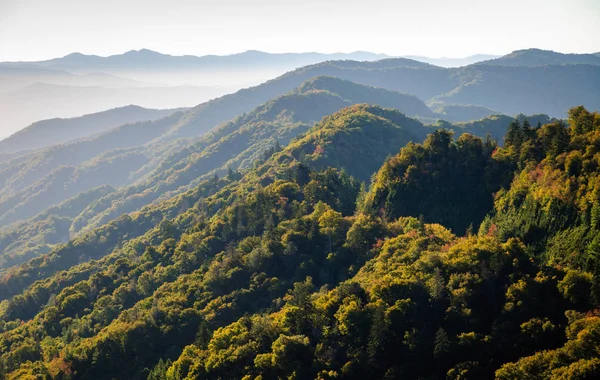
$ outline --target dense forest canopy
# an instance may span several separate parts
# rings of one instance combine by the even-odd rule
[[[275,140],[254,156],[253,164],[209,175],[182,191],[90,230],[36,258],[4,271],[0,280],[0,374],[8,379],[27,378],[59,379],[116,378],[140,379],[309,378],[593,379],[600,376],[600,178],[600,114],[578,106],[568,111],[568,120],[519,117],[506,121],[503,143],[479,132],[487,123],[426,126],[400,112],[370,105],[348,105],[281,144]],[[56,206],[52,219],[39,215],[37,224],[19,226],[24,242],[37,235],[46,223],[69,224],[85,202],[96,203],[119,192],[105,185]],[[221,128],[237,130],[255,117],[246,115]],[[273,119],[272,104],[254,113]],[[12,238],[0,236],[1,244],[9,244]],[[306,94],[332,95],[312,89]]]
[[[15,265],[51,250],[56,245],[79,237],[116,220],[124,213],[139,211],[145,206],[181,194],[214,175],[225,176],[229,170],[247,170],[267,150],[276,144],[285,145],[326,116],[351,105],[365,103],[397,109],[407,116],[426,115],[427,121],[436,116],[416,96],[358,84],[337,78],[320,76],[310,79],[289,93],[274,98],[246,113],[219,125],[203,136],[167,141],[161,139],[170,133],[170,128],[188,113],[182,111],[158,120],[123,125],[98,134],[31,152],[25,152],[0,164],[0,218],[0,237],[0,268]],[[428,133],[437,128],[452,129],[456,134],[469,133],[482,137],[489,135],[501,142],[512,117],[495,115],[464,123],[452,123],[440,120],[431,125],[396,114],[389,122],[401,128],[390,129],[389,141],[375,149],[366,149],[359,137],[352,143],[356,147],[339,151],[354,155],[353,148],[369,156],[368,160],[356,159],[345,168],[366,182],[388,155],[396,154],[400,148],[409,141],[422,142]],[[55,215],[45,212],[62,204],[76,204],[71,215]],[[98,186],[108,185],[116,189],[97,197],[83,197]],[[544,115],[527,116],[532,123],[548,123],[551,119]],[[24,230],[21,226],[35,224],[37,228]],[[371,138],[370,130],[363,136]],[[70,123],[63,128],[71,129]]]

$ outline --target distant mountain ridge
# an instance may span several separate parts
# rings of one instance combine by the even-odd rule
[[[193,106],[209,99],[226,94],[232,90],[210,86],[184,86],[132,87],[118,88],[94,85],[68,85],[37,82],[9,92],[0,93],[0,112],[2,119],[1,137],[6,137],[38,121],[55,118],[70,118],[134,104],[144,108],[157,109],[167,109]]]
[[[514,115],[519,113],[534,114],[544,113],[554,117],[561,116],[565,109],[581,104],[591,108],[600,108],[600,95],[597,90],[600,66],[586,65],[557,65],[545,67],[526,67],[475,65],[454,69],[447,69],[408,59],[396,58],[372,62],[330,61],[300,68],[259,85],[203,103],[193,108],[161,139],[168,140],[185,137],[202,135],[218,124],[250,110],[274,97],[287,93],[311,78],[318,76],[330,76],[361,84],[414,95],[428,104],[430,108],[437,109],[447,105],[478,106],[503,114]],[[555,88],[562,88],[562,91],[551,91]]]
[[[0,141],[0,154],[34,150],[52,145],[59,144],[82,137],[93,135],[124,124],[159,119],[181,110],[179,109],[165,110],[151,109],[130,105],[73,118],[56,118],[37,122]]]
[[[31,66],[66,70],[72,72],[86,72],[97,70],[134,68],[138,69],[176,68],[181,69],[220,68],[234,68],[247,65],[256,65],[260,64],[275,65],[290,64],[305,65],[330,60],[349,60],[372,61],[390,57],[386,55],[367,52],[339,53],[328,54],[322,53],[268,53],[254,50],[228,55],[209,55],[199,56],[189,55],[177,56],[161,53],[147,49],[140,49],[105,57],[75,53],[63,57],[43,61],[25,62],[2,62],[0,66],[11,66],[24,67]]]
[[[564,54],[536,49],[520,50],[498,58],[485,55],[476,55],[462,59],[446,58],[435,59],[424,57],[393,58],[387,55],[364,52],[326,54],[318,53],[297,53],[275,54],[253,51],[223,56],[173,56],[143,49],[105,57],[75,53],[59,58],[36,62],[0,62],[0,109],[8,134],[41,119],[75,116],[134,103],[149,108],[171,108],[195,105],[236,90],[269,83],[272,78],[279,82],[283,76],[316,70],[286,88],[261,99],[242,111],[246,111],[271,98],[289,91],[311,77],[321,75],[333,76],[341,75],[338,69],[347,70],[344,79],[416,95],[433,107],[453,104],[485,107],[506,114],[525,113],[547,113],[557,116],[569,107],[583,104],[590,108],[596,108],[594,101],[589,101],[595,94],[580,94],[567,88],[565,93],[552,93],[553,100],[532,105],[542,108],[528,107],[526,92],[536,93],[527,85],[556,87],[562,77],[593,75],[588,84],[594,85],[594,72],[581,67],[554,70],[553,77],[542,78],[543,70],[539,69],[527,75],[525,67],[553,67],[559,65],[586,65],[600,66],[600,57],[595,54]],[[504,84],[510,82],[525,86],[523,95],[507,98]],[[485,69],[491,66],[515,67],[514,72]],[[412,68],[400,72],[395,67]],[[379,70],[380,72],[358,72],[363,70]],[[535,83],[528,79],[528,75],[533,75]],[[462,96],[466,92],[473,92],[466,97]],[[497,106],[498,99],[505,103]]]
[[[6,136],[34,122],[55,117],[72,117],[111,108],[134,104],[149,108],[172,108],[192,106],[236,90],[258,84],[296,68],[329,60],[379,60],[388,56],[364,52],[329,54],[311,53],[291,54],[274,54],[252,51],[226,56],[171,56],[144,49],[106,57],[75,53],[59,58],[36,62],[0,62],[0,112],[3,116],[3,125],[0,136]]]
[[[387,58],[375,61],[360,61],[345,60],[329,61],[303,66],[256,86],[200,104],[173,128],[169,138],[187,137],[201,134],[220,123],[248,111],[274,97],[284,94],[314,76],[333,76],[363,84],[416,95],[434,109],[446,106],[473,106],[482,107],[504,114],[512,115],[522,112],[530,114],[546,113],[556,117],[570,107],[582,104],[590,108],[597,108],[600,101],[594,80],[599,77],[598,65],[561,64],[567,62],[584,62],[599,59],[596,55],[569,55],[533,49],[511,53],[504,57],[458,68],[445,68],[405,58]],[[34,98],[35,93],[46,94],[34,102],[55,105],[66,102],[82,107],[81,99],[94,99],[98,101],[116,100],[115,92],[104,89],[92,91],[88,88],[49,87],[41,84],[4,96],[0,95],[0,107],[6,114],[5,118],[10,125],[10,113],[16,102]],[[144,88],[128,89],[124,100],[138,99],[147,103],[156,100],[157,96],[145,96],[149,91],[170,92],[170,96],[161,98],[179,99],[188,95],[189,101],[186,105],[198,104],[210,94],[221,95],[220,89]],[[77,54],[65,58],[67,63],[85,60],[126,60],[129,56],[142,61],[180,60],[196,62],[198,57],[172,57],[144,50],[106,58],[85,56]],[[264,59],[289,55],[271,55],[260,52],[251,51],[233,56],[206,58],[206,62],[224,59],[234,62],[245,59],[264,63]],[[531,54],[538,57],[536,65],[513,65]],[[484,116],[467,112],[464,108],[461,113],[446,117],[452,121],[466,121],[453,117],[459,115]],[[143,103],[144,107],[159,108],[157,104]],[[66,95],[74,91],[78,94],[71,99]],[[551,90],[558,87],[563,89],[559,92]],[[294,58],[300,55],[289,54]],[[356,53],[362,55],[371,53]],[[45,61],[51,63],[57,60]]]
[[[517,50],[505,55],[477,54],[464,57],[442,57],[436,58],[419,55],[403,55],[399,56],[363,51],[358,51],[347,53],[322,53],[314,52],[292,53],[271,53],[255,50],[225,55],[170,55],[148,49],[132,50],[123,53],[106,56],[90,55],[77,52],[62,57],[38,61],[14,61],[0,62],[1,68],[33,68],[63,70],[75,73],[88,73],[97,70],[126,69],[130,68],[141,69],[173,68],[184,69],[227,69],[258,65],[280,65],[293,64],[301,66],[328,61],[348,60],[361,61],[374,61],[391,58],[403,58],[447,68],[467,66],[473,64],[513,65],[520,66],[533,66],[553,64],[600,64],[600,52],[585,54],[563,53],[534,48]]]
[[[600,58],[599,53],[587,54],[568,54],[546,50],[532,48],[532,49],[517,50],[498,58],[478,62],[478,64],[493,65],[524,66],[564,65],[567,64],[579,64],[600,65]]]

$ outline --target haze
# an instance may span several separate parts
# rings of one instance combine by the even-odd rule
[[[368,2],[353,0],[314,1],[260,0],[225,0],[217,1],[176,0],[167,2],[156,0],[105,1],[99,2],[68,0],[0,0],[0,61],[49,59],[75,52],[103,55],[121,53],[128,50],[145,48],[176,55],[228,54],[253,49],[271,52],[346,52],[365,50],[393,55],[417,55],[457,57],[480,53],[503,54],[517,49],[533,47],[572,53],[600,51],[600,41],[592,36],[600,35],[600,2],[593,0],[511,0],[501,1],[459,0],[455,1],[437,0],[410,1],[402,0],[373,0]]]

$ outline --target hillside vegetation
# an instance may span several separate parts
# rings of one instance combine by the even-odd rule
[[[397,111],[356,104],[340,110],[291,140],[285,148],[275,145],[244,171],[231,170],[223,178],[210,177],[180,194],[113,221],[5,273],[0,282],[1,310],[0,366],[6,377],[195,379],[244,378],[450,378],[473,379],[574,378],[591,379],[599,376],[599,274],[597,220],[600,116],[581,107],[569,110],[569,125],[556,119],[539,126],[524,118],[513,119],[507,127],[504,147],[468,133],[456,136],[449,130],[430,129]],[[370,173],[376,173],[369,188],[363,185]],[[405,144],[422,136],[423,142]]]
[[[36,238],[26,245],[11,244],[4,253],[12,258],[6,262],[19,263],[19,255],[24,259],[40,252],[39,243],[47,250],[49,242],[62,243],[116,219],[122,214],[136,211],[149,204],[181,193],[216,174],[223,177],[230,170],[247,170],[266,151],[277,145],[286,146],[291,139],[305,132],[318,121],[344,107],[359,103],[369,103],[401,110],[408,115],[433,115],[426,105],[414,96],[357,84],[332,77],[315,77],[289,93],[273,99],[227,123],[223,123],[205,136],[166,142],[159,139],[185,114],[180,112],[156,121],[124,125],[90,138],[55,146],[12,159],[0,167],[0,179],[5,183],[0,192],[0,225],[4,225],[6,233],[11,236],[19,233],[21,226],[12,224],[23,221],[70,198],[99,186],[108,185],[118,189],[97,199],[93,199],[76,215],[61,224],[59,238],[44,239],[45,229],[41,230]],[[399,114],[390,116],[394,123],[403,127],[410,137],[393,137],[385,147],[364,153],[378,158],[373,167],[357,155],[347,170],[354,171],[361,180],[368,182],[370,176],[389,154],[395,154],[407,141],[422,141],[431,129],[419,122]],[[498,117],[465,124],[443,124],[445,128],[453,129],[459,133],[469,132],[482,137],[489,133],[500,140],[509,121],[510,117]],[[549,119],[540,117],[543,122]]]

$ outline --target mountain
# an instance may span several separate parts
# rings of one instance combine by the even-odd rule
[[[38,67],[69,71],[73,73],[86,73],[99,71],[108,72],[115,70],[139,70],[156,69],[167,70],[212,69],[216,68],[225,69],[250,67],[258,65],[273,66],[293,66],[297,67],[329,60],[353,60],[366,61],[377,60],[388,57],[386,55],[363,52],[325,54],[319,53],[291,53],[275,54],[252,50],[241,53],[221,56],[214,55],[198,56],[189,55],[181,56],[174,56],[145,49],[133,50],[120,54],[103,57],[78,53],[73,53],[61,58],[57,58],[44,61],[30,62],[2,62],[0,66],[15,67]]]
[[[247,295],[259,303],[258,284],[250,284],[242,291],[222,294],[220,300],[202,309],[196,341],[186,347],[175,362],[165,354],[153,371],[156,376],[175,373],[182,378],[215,378],[224,374],[237,379],[246,376],[352,378],[357,376],[423,378],[458,377],[516,379],[531,377],[593,378],[597,374],[598,318],[593,309],[598,303],[596,287],[598,282],[584,261],[553,264],[552,258],[530,254],[531,243],[545,241],[538,235],[528,242],[499,234],[494,223],[483,224],[479,234],[458,237],[434,220],[455,215],[451,213],[429,214],[433,221],[428,225],[412,216],[378,218],[372,214],[367,193],[363,207],[352,219],[323,206],[314,208],[312,215],[331,244],[324,249],[313,241],[311,253],[328,255],[319,272],[296,272],[299,278],[276,305],[267,304],[268,314],[259,311],[239,317],[222,328],[219,322],[230,315],[218,307],[228,307],[228,312],[236,313]],[[372,191],[382,186],[398,191],[387,200],[391,206],[416,206],[421,215],[462,203],[461,210],[484,212],[490,206],[494,189],[476,185],[482,178],[476,175],[450,184],[449,196],[431,197],[424,191],[416,204],[406,190],[436,181],[440,171],[428,167],[442,165],[468,171],[478,167],[488,173],[487,185],[511,188],[520,203],[524,196],[552,202],[577,194],[564,189],[563,159],[593,147],[597,138],[598,115],[574,109],[569,130],[559,123],[536,128],[514,122],[507,136],[506,148],[482,149],[486,143],[468,136],[455,141],[445,133],[432,134],[423,144],[409,145],[380,169]],[[257,270],[269,278],[271,262],[250,268],[245,265],[256,252],[241,244],[230,261],[224,256],[212,262],[210,274],[238,272],[237,282]],[[470,187],[470,196],[483,190],[488,196],[487,206],[468,204],[468,195],[456,190],[455,185]],[[165,302],[187,293],[179,285],[153,293]],[[339,273],[327,266],[335,261],[344,272],[336,288],[321,287],[326,280]],[[564,255],[570,259],[587,258],[589,268],[597,268],[597,257],[590,247],[586,253]],[[297,236],[284,228],[299,225],[292,222],[280,225],[283,245]],[[527,175],[512,172],[511,164],[523,159],[528,161]],[[560,231],[567,232],[573,220],[548,218]],[[216,277],[196,275],[188,281],[209,281],[204,289],[212,289]],[[524,228],[544,221],[543,214],[532,214]],[[499,173],[509,174],[516,182],[495,182]],[[560,236],[561,242],[580,242],[572,233]],[[301,261],[304,246],[296,246],[284,252],[295,252]],[[556,216],[563,214],[561,203],[551,206]],[[512,144],[517,143],[529,153],[519,155]],[[536,181],[528,190],[523,188],[521,181]],[[518,202],[515,207],[518,213],[530,214]],[[572,145],[559,136],[573,135]],[[526,142],[531,137],[541,139],[538,144]],[[440,181],[440,195],[449,185]],[[273,249],[271,257],[280,259],[278,250]],[[539,165],[552,165],[539,174]],[[570,179],[577,181],[578,172],[571,172]],[[420,156],[431,154],[431,164]],[[216,275],[225,283],[231,278]],[[499,205],[513,207],[502,199]],[[343,275],[350,266],[350,278]],[[580,167],[568,165],[566,171]],[[180,309],[190,303],[179,302]],[[306,271],[315,268],[306,263]]]
[[[57,85],[76,86],[99,86],[111,88],[146,87],[152,86],[152,83],[146,83],[105,73],[95,72],[77,75],[65,71],[36,67],[11,67],[0,64],[0,93],[9,92],[37,83],[44,83]]]
[[[260,168],[251,172],[256,174],[253,182],[242,186],[253,186],[260,182],[264,183],[266,177],[272,177],[279,167],[293,166],[302,162],[310,167],[317,168],[326,168],[330,159],[343,166],[354,170],[352,163],[356,160],[357,153],[352,144],[359,142],[369,142],[360,148],[365,150],[362,165],[366,167],[377,168],[385,158],[399,147],[414,138],[411,133],[424,135],[426,131],[418,121],[407,118],[397,111],[383,109],[371,106],[354,106],[342,110],[313,127],[311,132],[301,137],[280,152],[274,152],[276,156],[269,160]],[[53,265],[44,264],[51,271],[70,260],[72,253],[70,248],[58,245],[55,252],[49,256],[34,259],[31,263],[11,269],[10,272],[24,270],[28,272],[32,262],[55,261]],[[79,245],[88,244],[91,235],[100,237],[99,232],[105,228],[101,227],[84,234],[79,240]],[[34,279],[29,275],[25,276],[6,274],[5,281],[29,282]],[[315,156],[309,161],[304,161],[302,151],[315,151],[315,144],[322,144],[324,150],[316,149]],[[154,210],[150,215],[165,207],[165,202],[171,202],[167,199],[148,208]],[[214,189],[214,177],[210,177],[201,183],[201,188],[208,184]],[[183,198],[189,198],[190,194],[196,192],[194,188],[183,194]],[[15,291],[14,285],[4,288],[10,292]],[[192,207],[193,203],[188,202],[186,208]],[[355,207],[353,202],[345,207]],[[88,255],[92,255],[93,250],[89,250]],[[280,166],[277,162],[286,163]],[[175,208],[175,212],[183,212]],[[141,214],[148,214],[147,210]],[[75,250],[85,249],[80,247]],[[294,158],[299,157],[301,161]],[[63,252],[69,255],[64,256]]]
[[[390,89],[389,84],[382,80],[358,80],[364,72],[376,78],[382,73],[386,73],[393,68],[410,71],[414,75],[426,75],[412,69],[424,68],[427,73],[438,73],[437,69],[431,65],[407,59],[386,59],[374,62],[335,61],[304,67],[258,85],[200,104],[192,109],[175,125],[169,133],[162,137],[163,140],[202,135],[220,123],[247,112],[273,98],[291,91],[309,79],[319,76],[329,76],[347,80],[366,85]],[[418,86],[412,87],[406,86],[406,90],[416,90]],[[416,94],[410,91],[399,91],[411,94]],[[431,111],[426,111],[427,115],[431,115]]]
[[[521,112],[529,114],[541,113],[564,117],[564,110],[581,104],[594,109],[598,103],[594,82],[581,78],[597,78],[597,58],[593,55],[567,55],[539,50],[523,51],[495,60],[489,60],[458,68],[444,68],[404,58],[387,58],[367,53],[356,53],[344,55],[298,54],[270,54],[252,51],[230,56],[176,57],[145,50],[107,57],[88,56],[79,54],[41,62],[0,64],[0,70],[8,73],[6,77],[0,76],[0,83],[7,85],[0,92],[0,102],[8,131],[15,131],[33,122],[53,117],[69,117],[130,104],[153,108],[171,108],[196,105],[203,101],[243,87],[255,86],[244,94],[256,96],[256,100],[236,101],[239,105],[231,105],[223,98],[217,101],[223,105],[217,113],[229,113],[226,117],[206,121],[212,126],[250,110],[271,98],[288,92],[313,76],[333,76],[359,83],[416,95],[434,108],[446,105],[457,105],[485,107],[503,114],[513,115]],[[555,67],[566,63],[594,63],[593,69],[583,66]],[[541,55],[533,66],[520,56]],[[582,82],[582,91],[572,89],[569,83]],[[54,72],[55,79],[46,79],[49,74],[34,74],[40,70],[45,73]],[[379,60],[371,62],[348,61],[348,59]],[[32,78],[22,83],[18,78],[27,77],[29,71]],[[255,85],[277,75],[281,76],[257,86]],[[540,100],[541,94],[552,96],[546,101]],[[29,106],[26,110],[21,107],[26,101]],[[559,85],[564,91],[553,91]],[[68,74],[68,69],[80,75]],[[549,67],[537,66],[541,62]],[[108,83],[95,85],[98,81]]]
[[[408,59],[387,59],[372,63],[349,61],[337,61],[303,68],[256,86],[200,104],[185,116],[173,129],[167,138],[187,137],[201,135],[220,123],[228,120],[249,111],[272,98],[286,93],[301,85],[305,81],[313,77],[330,74],[343,78],[348,73],[356,72],[357,74],[365,70],[373,70],[375,74],[386,72],[391,68],[424,68],[424,73],[416,72],[412,74],[424,78],[431,73],[431,80],[440,75],[440,70],[430,65]],[[61,96],[69,96],[69,103],[81,101],[95,97],[81,89],[77,89],[77,95],[67,88],[46,88],[43,93],[52,94],[52,100],[46,99],[40,103],[61,105],[66,101]],[[140,96],[146,96],[149,102],[155,102],[154,89],[135,89]],[[30,98],[35,95],[28,92],[18,96],[13,93],[8,104],[19,102],[25,97]],[[412,86],[406,86],[404,92],[413,93],[424,87],[419,83]],[[191,96],[183,94],[168,97],[174,102],[181,96],[186,96],[188,100],[202,98],[199,96]],[[365,84],[388,87],[385,80],[374,80]],[[163,94],[176,89],[155,89]],[[116,100],[112,93],[105,96],[112,102]],[[106,90],[102,89],[97,98],[102,99]],[[426,95],[432,95],[440,91],[428,91]]]
[[[455,138],[447,131],[434,131],[421,142],[399,146],[422,126],[398,112],[367,105],[353,105],[334,113],[292,140],[287,147],[272,149],[247,171],[204,180],[185,192],[115,220],[6,272],[0,280],[2,339],[0,358],[6,377],[93,378],[329,378],[596,378],[597,373],[599,288],[597,230],[597,152],[600,115],[580,107],[569,110],[569,126],[560,120],[538,127],[516,119],[508,126],[504,147],[468,134]],[[362,176],[370,167],[377,170],[369,189],[348,172]],[[386,150],[393,156],[377,165]]]
[[[419,116],[431,120],[444,115],[436,115],[415,97],[330,78],[317,78],[304,83],[304,78],[316,72],[327,72],[342,77],[347,76],[359,81],[381,84],[389,87],[404,86],[423,92],[433,90],[418,86],[418,76],[436,75],[448,79],[449,70],[406,59],[389,59],[376,62],[337,61],[311,66],[292,72],[261,85],[210,101],[166,120],[121,128],[94,138],[26,157],[19,157],[4,164],[1,175],[5,185],[0,203],[0,219],[5,225],[30,217],[48,207],[84,191],[103,184],[126,187],[99,200],[73,219],[70,229],[75,234],[85,232],[115,219],[123,212],[133,212],[148,204],[184,191],[210,175],[225,173],[228,167],[246,169],[278,140],[284,145],[297,134],[303,132],[322,117],[348,105],[359,103],[372,103],[403,110],[410,116]],[[441,122],[434,124],[462,132],[468,131],[484,137],[489,131],[494,139],[501,139],[510,118],[487,118],[476,124],[456,125]],[[242,118],[215,131],[200,140],[195,140],[220,123],[248,112]],[[289,91],[293,92],[254,112],[251,108]],[[55,199],[48,196],[57,185],[68,190]],[[471,67],[460,69],[466,73],[460,76],[467,78],[473,70],[483,70]],[[142,139],[136,137],[139,130],[145,130]],[[71,152],[79,152],[74,160],[69,159]],[[452,86],[440,81],[436,85]],[[402,81],[405,76],[413,81]],[[53,171],[59,165],[67,166]]]
[[[360,85],[334,78],[318,77],[308,81],[292,92],[269,101],[251,112],[221,126],[200,140],[194,139],[180,140],[167,144],[151,142],[164,133],[186,113],[177,112],[160,120],[123,125],[92,137],[52,147],[18,157],[0,166],[0,179],[4,185],[0,193],[0,224],[5,225],[31,217],[49,207],[95,187],[107,184],[113,186],[133,185],[93,201],[73,218],[67,229],[73,234],[89,230],[117,217],[124,212],[134,211],[172,192],[178,192],[216,173],[222,175],[229,169],[246,169],[266,151],[276,144],[286,144],[297,135],[304,132],[322,118],[352,104],[369,103],[405,110],[409,113],[432,113],[423,103],[413,96]],[[417,126],[424,131],[423,124]],[[137,184],[145,175],[149,176]]]
[[[217,174],[224,175],[229,170],[246,170],[267,151],[278,144],[287,145],[292,138],[304,132],[323,117],[353,104],[368,103],[399,109],[409,115],[420,114],[431,119],[435,115],[416,97],[387,90],[361,85],[331,77],[316,77],[307,81],[291,92],[271,100],[248,113],[220,126],[201,138],[193,137],[165,142],[173,127],[190,118],[197,110],[180,113],[156,121],[125,125],[93,137],[31,153],[6,162],[0,171],[0,179],[4,184],[0,197],[0,223],[6,225],[31,217],[47,208],[81,192],[105,184],[121,188],[91,203],[78,215],[73,218],[68,228],[72,236],[88,232],[117,218],[122,214],[136,211],[144,206],[180,193]],[[470,132],[482,137],[488,134],[500,140],[512,118],[503,115],[465,124],[439,123],[435,125],[461,133]],[[402,119],[405,126],[410,125],[411,140],[422,141],[431,129],[421,123]],[[375,168],[369,167],[353,174],[366,182]],[[546,122],[549,118],[533,119],[531,123]],[[213,102],[209,102],[204,111],[213,106]],[[361,163],[357,162],[351,166],[361,167]],[[57,187],[65,190],[56,193]]]
[[[92,86],[83,86],[59,85],[39,82],[8,92],[0,93],[0,111],[3,115],[3,127],[0,133],[10,135],[35,122],[51,118],[71,118],[113,108],[118,108],[133,104],[147,108],[159,108],[164,109],[191,106],[228,92],[225,88],[187,86],[177,87],[137,87],[115,88]]]
[[[37,121],[52,118],[76,117],[101,110],[134,104],[149,108],[175,108],[191,106],[242,88],[258,84],[276,76],[305,65],[331,60],[377,60],[388,56],[363,52],[332,54],[306,53],[298,54],[274,54],[252,51],[226,56],[171,56],[144,49],[106,57],[74,53],[61,58],[35,62],[0,62],[0,112],[3,116],[3,127],[0,131],[0,137],[5,137]]]
[[[146,49],[142,49],[105,57],[76,53],[70,54],[64,57],[35,62],[0,62],[0,68],[34,68],[58,70],[76,74],[87,74],[100,72],[133,79],[137,81],[153,83],[157,82],[171,86],[218,86],[235,89],[235,90],[257,84],[296,68],[331,60],[345,60],[372,61],[387,58],[387,55],[364,52],[324,54],[320,53],[293,53],[273,54],[253,50],[231,55],[219,56],[214,55],[198,56],[189,55],[181,56],[174,56],[160,53]]]
[[[18,157],[4,164],[0,171],[0,178],[4,185],[0,191],[0,224],[4,225],[33,216],[47,208],[79,193],[104,184],[118,186],[129,183],[131,174],[148,163],[148,156],[136,148],[143,145],[167,129],[181,116],[181,112],[177,112],[154,122],[149,121],[123,125],[88,139],[83,139],[62,145],[57,145]],[[169,145],[165,145],[162,149],[169,149]],[[155,153],[161,152],[157,147]]]
[[[523,66],[505,66],[478,64],[457,68],[442,68],[413,60],[400,58],[389,58],[372,62],[330,61],[302,67],[263,83],[199,105],[191,115],[173,128],[171,138],[186,137],[204,133],[219,123],[246,112],[276,96],[284,94],[299,86],[303,82],[315,76],[333,76],[359,83],[415,95],[434,108],[453,105],[484,107],[503,114],[513,115],[521,112],[529,114],[543,113],[564,118],[564,110],[581,104],[594,109],[599,102],[594,81],[583,78],[598,78],[598,66],[577,65]],[[180,81],[170,81],[167,74],[150,73],[147,78],[134,78],[145,82],[186,83],[204,83],[204,87],[158,87],[113,89],[43,84],[33,84],[8,93],[0,94],[0,99],[7,123],[15,129],[43,118],[73,116],[78,113],[65,114],[65,105],[69,105],[68,112],[89,113],[101,108],[108,108],[131,104],[154,108],[165,108],[191,106],[209,98],[225,93],[227,88],[239,88],[241,83],[256,83],[252,76],[242,70],[228,72],[220,85],[229,80],[236,83],[223,88],[205,87],[215,78],[224,78],[210,71],[206,76],[178,69],[172,75],[187,77]],[[133,53],[135,59],[152,61],[158,53],[149,52]],[[242,56],[260,63],[262,54],[250,52]],[[19,107],[27,100],[35,105],[26,112]],[[267,65],[263,63],[253,66],[258,70],[266,70]],[[118,56],[115,62],[127,61],[126,57]],[[170,62],[170,58],[160,55],[159,63],[164,59]],[[275,71],[271,72],[262,78],[271,78]],[[72,57],[77,63],[80,57]],[[553,91],[560,86],[561,91]]]
[[[313,168],[323,170],[331,166],[344,170],[353,177],[363,181],[368,181],[373,173],[381,164],[387,156],[411,141],[421,141],[428,131],[421,123],[395,110],[381,108],[377,106],[363,105],[356,105],[337,112],[330,116],[325,118],[306,133],[287,146],[278,157],[278,163],[297,161],[302,162]]]
[[[480,65],[478,64],[454,70],[453,78],[460,78],[459,84],[451,90],[443,94],[432,97],[426,102],[432,106],[439,103],[444,104],[476,105],[496,110],[502,114],[513,115],[520,113],[533,114],[543,113],[556,117],[566,117],[565,110],[575,106],[582,105],[595,109],[600,107],[600,95],[597,90],[598,84],[594,78],[598,78],[600,73],[600,66],[588,65],[554,65],[533,67]],[[555,90],[560,87],[560,91]]]
[[[54,245],[67,241],[71,238],[69,228],[74,217],[80,214],[87,205],[115,190],[107,184],[99,187],[79,194],[45,210],[29,220],[16,224],[11,229],[0,230],[0,249],[3,253],[0,259],[0,267],[10,267],[50,251]]]
[[[142,107],[130,105],[96,113],[68,119],[53,119],[40,121],[33,124],[0,141],[0,153],[5,154],[38,149],[52,145],[61,144],[67,141],[85,137],[111,129],[124,124],[163,118],[178,110],[165,110],[147,109]]]
[[[600,65],[600,57],[596,54],[566,54],[547,50],[535,49],[525,49],[523,50],[516,50],[511,53],[501,57],[482,61],[478,64],[493,65],[522,66],[566,65],[564,64],[577,64]]]
[[[362,84],[415,95],[435,109],[448,105],[480,106],[508,115],[545,113],[555,117],[565,117],[565,109],[582,104],[592,108],[600,106],[600,100],[595,79],[599,77],[600,67],[587,65],[561,65],[534,67],[475,65],[454,69],[446,69],[407,59],[387,59],[373,62],[333,61],[304,67],[293,71],[257,86],[251,87],[197,106],[165,137],[172,138],[191,136],[204,133],[218,123],[252,109],[267,100],[292,90],[303,82],[315,76],[331,76]]]
[[[279,144],[286,145],[294,137],[304,132],[323,117],[349,105],[360,103],[368,103],[400,109],[408,114],[427,111],[422,102],[412,96],[396,93],[381,89],[358,85],[350,82],[328,77],[319,77],[309,80],[292,92],[269,101],[249,113],[221,125],[195,143],[165,159],[153,169],[144,180],[108,196],[81,214],[73,223],[73,232],[83,232],[102,225],[125,212],[133,212],[143,205],[193,186],[203,179],[207,179],[215,174],[224,175],[229,169],[246,170],[267,151]],[[482,137],[489,133],[494,137],[503,135],[512,118],[504,117],[490,121],[483,119],[478,122],[464,125],[444,123],[443,127],[454,130],[458,133],[470,132]],[[404,123],[411,126],[410,133],[415,141],[422,141],[431,128],[413,120],[402,119]],[[363,180],[368,180],[369,174],[355,174]],[[540,118],[531,121],[537,124]]]
[[[156,122],[126,125],[92,139],[37,153],[44,156],[30,160],[42,164],[25,166],[27,171],[19,172],[6,182],[14,193],[5,191],[0,203],[0,219],[4,224],[28,217],[81,191],[85,191],[101,184],[119,185],[133,183],[95,199],[62,225],[60,236],[84,236],[119,218],[124,213],[132,213],[182,193],[217,175],[235,176],[236,172],[250,169],[268,153],[280,144],[287,145],[290,140],[298,135],[298,142],[287,147],[285,156],[308,163],[313,167],[320,168],[333,164],[363,181],[367,181],[384,159],[409,141],[422,141],[433,129],[397,111],[385,110],[374,106],[360,105],[349,108],[321,121],[314,129],[315,133],[305,134],[313,124],[324,116],[356,103],[379,99],[383,105],[423,107],[414,97],[359,85],[333,78],[317,77],[305,83],[293,92],[270,101],[251,112],[221,126],[197,142],[165,148],[160,148],[152,144],[129,149],[115,148],[129,143],[134,147],[138,131],[145,130],[143,143],[153,138],[152,132],[161,134],[179,115]],[[511,118],[503,117],[489,122],[485,120],[463,125],[442,125],[460,134],[471,132],[482,137],[505,129]],[[11,245],[10,255],[12,264],[35,254],[29,247],[20,252]],[[79,157],[77,161],[53,171],[63,157]],[[20,231],[20,224],[5,227],[6,232],[14,235]],[[46,176],[35,183],[28,171]],[[376,125],[380,134],[359,132],[370,130],[369,125]],[[331,91],[352,95],[353,101],[346,100]],[[148,175],[136,182],[132,180],[144,172]],[[52,190],[60,186],[66,190],[58,193]],[[335,138],[322,131],[334,131]],[[381,146],[381,141],[388,140],[388,147]],[[110,147],[115,150],[99,154]],[[340,132],[335,126],[345,126]],[[341,149],[345,155],[336,154]]]

